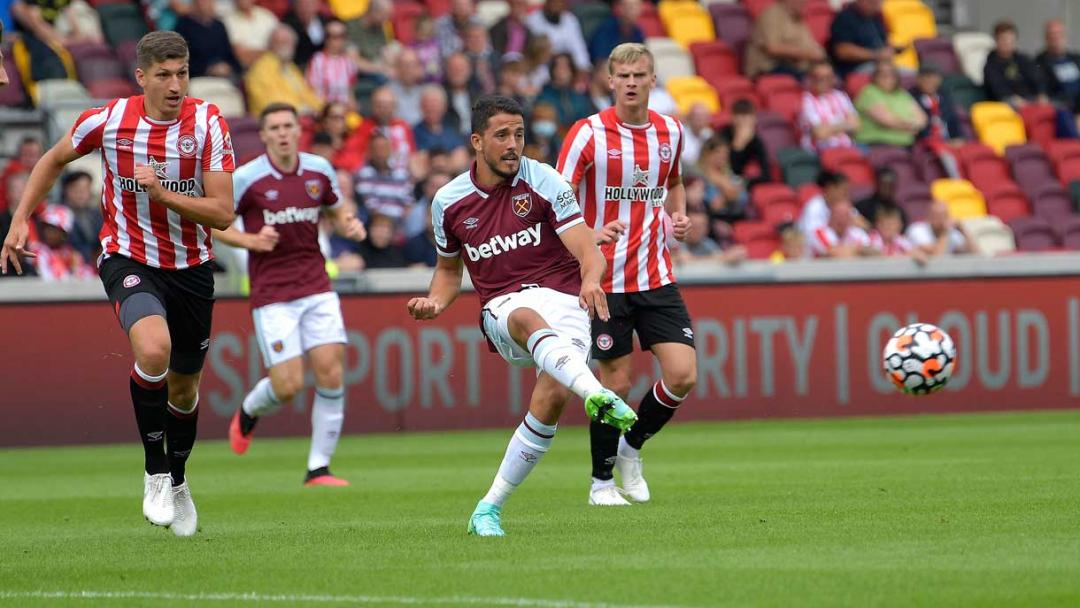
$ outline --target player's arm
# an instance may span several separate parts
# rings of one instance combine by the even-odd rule
[[[26,185],[24,193],[13,213],[10,227],[0,252],[0,271],[6,274],[9,259],[17,274],[22,274],[21,257],[36,257],[25,248],[29,232],[28,219],[47,196],[66,166],[83,155],[74,148],[70,133],[63,137],[49,150],[33,168]]]
[[[152,168],[145,165],[140,165],[135,168],[134,176],[136,180],[147,192],[152,201],[163,205],[191,221],[223,231],[229,228],[235,219],[232,174],[226,171],[210,171],[203,174],[204,197],[190,197],[167,190],[161,184]]]
[[[580,264],[582,284],[579,302],[582,308],[588,310],[591,318],[597,317],[606,322],[609,318],[606,296],[600,283],[606,271],[606,261],[596,245],[594,233],[582,221],[560,232],[559,236],[565,246]]]
[[[225,230],[213,229],[212,234],[214,239],[231,246],[261,253],[269,252],[274,249],[279,239],[279,233],[271,226],[263,226],[258,233],[249,233],[238,229],[233,225]]]
[[[429,320],[437,317],[450,306],[460,293],[464,266],[460,255],[449,256],[439,255],[430,286],[428,296],[410,299],[407,305],[410,315],[417,320]]]

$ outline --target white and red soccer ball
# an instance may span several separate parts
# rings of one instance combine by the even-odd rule
[[[897,388],[907,394],[916,395],[923,395],[935,392],[944,387],[953,373],[956,363],[956,351],[954,343],[950,336],[938,327],[925,323],[916,323],[902,328],[895,333],[886,344],[883,354],[883,365],[885,373]]]

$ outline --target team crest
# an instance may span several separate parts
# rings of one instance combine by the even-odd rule
[[[280,353],[283,351],[284,347],[283,341],[277,340],[272,343],[271,346],[272,350],[276,353]]]
[[[512,196],[512,207],[515,214],[516,215],[523,218],[527,216],[531,210],[532,206],[531,195],[527,193]]]
[[[177,149],[181,156],[186,157],[191,157],[195,156],[197,145],[197,140],[193,135],[185,134],[178,139],[177,144]]]
[[[600,334],[596,339],[596,344],[597,348],[603,351],[606,351],[611,349],[613,345],[613,339],[610,335],[605,333],[606,334]]]
[[[669,162],[672,157],[672,150],[670,144],[664,143],[659,146],[659,155],[660,159],[664,162]]]
[[[123,283],[123,287],[129,289],[134,287],[140,284],[141,280],[139,276],[135,275],[129,275],[124,278]]]
[[[305,190],[309,196],[314,200],[318,200],[322,194],[322,185],[318,179],[305,180]]]

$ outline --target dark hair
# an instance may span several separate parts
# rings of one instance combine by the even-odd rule
[[[996,22],[993,32],[995,38],[1004,33],[1008,32],[1012,32],[1013,34],[1017,34],[1017,27],[1013,22],[1006,20]]]
[[[259,128],[262,129],[265,125],[265,120],[268,115],[280,112],[290,112],[297,120],[299,116],[297,109],[291,104],[283,102],[273,102],[263,108],[259,115]]]
[[[874,218],[875,223],[884,219],[892,217],[893,218],[897,218],[902,220],[902,216],[900,208],[898,206],[890,205],[879,205],[875,213]]]
[[[875,175],[877,181],[880,181],[888,179],[896,180],[898,176],[897,172],[892,167],[888,166],[883,166],[876,170]]]
[[[137,64],[139,68],[145,70],[153,64],[175,59],[186,59],[190,56],[188,46],[183,36],[171,31],[156,31],[144,35],[139,41],[136,48]]]
[[[484,95],[477,99],[472,108],[472,134],[482,135],[492,117],[499,114],[509,114],[524,117],[524,111],[520,103],[511,98],[498,95]]]
[[[734,114],[744,115],[749,114],[755,114],[756,112],[755,106],[751,100],[744,98],[740,98],[734,102],[731,108],[731,113]]]
[[[18,147],[20,148],[25,145],[30,144],[42,145],[41,140],[37,137],[33,135],[25,135],[19,142]]]
[[[61,180],[61,188],[65,189],[72,184],[81,179],[92,180],[92,176],[86,171],[77,170],[66,173]]]
[[[333,146],[333,141],[332,137],[328,134],[324,132],[316,132],[312,137],[312,145],[326,145]]]
[[[844,174],[826,170],[822,170],[819,174],[816,181],[817,185],[823,190],[827,188],[845,184],[849,181]]]

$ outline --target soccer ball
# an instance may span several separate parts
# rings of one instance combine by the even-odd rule
[[[956,352],[953,340],[942,330],[934,325],[923,323],[916,323],[899,329],[888,341],[883,352],[883,367],[886,374],[897,388],[907,394],[916,395],[924,395],[938,391],[945,386],[952,374],[956,361]]]

